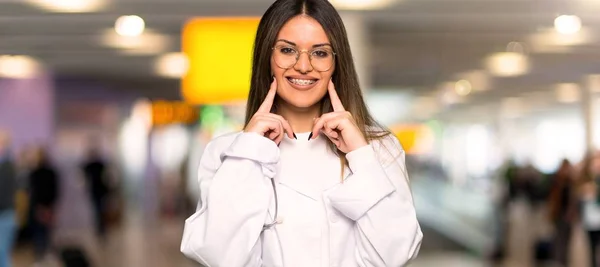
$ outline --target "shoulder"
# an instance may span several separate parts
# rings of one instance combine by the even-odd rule
[[[199,170],[212,171],[216,171],[222,163],[221,156],[225,150],[229,147],[242,132],[240,131],[225,134],[218,136],[209,141],[204,147],[201,157],[199,166]]]
[[[208,154],[208,156],[215,157],[220,157],[221,153],[231,145],[242,132],[243,131],[233,132],[224,134],[216,137],[207,143],[204,150],[204,154]]]

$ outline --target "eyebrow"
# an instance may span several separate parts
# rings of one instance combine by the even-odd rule
[[[283,39],[279,39],[275,42],[284,42],[290,45],[298,47],[297,46],[297,44],[291,41]],[[331,48],[331,44],[329,43],[321,43],[319,44],[314,44],[312,47],[314,48],[326,46],[330,46]]]

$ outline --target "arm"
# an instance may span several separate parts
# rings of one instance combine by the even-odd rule
[[[224,147],[214,140],[208,144],[202,157],[198,173],[198,178],[200,185],[201,199],[196,213],[186,220],[181,247],[181,251],[187,256],[207,266],[237,267],[242,266],[261,266],[261,252],[260,235],[267,216],[268,208],[272,198],[271,184],[269,179],[274,177],[276,165],[279,159],[279,149],[274,142],[255,133],[242,133],[237,136],[231,145]]]
[[[417,220],[404,162],[404,152],[396,138],[386,138],[385,147],[378,148],[373,144],[365,146],[351,152],[346,155],[353,174],[329,196],[332,206],[341,213],[355,222],[355,233],[357,245],[356,260],[360,266],[404,266],[418,254],[423,234]]]

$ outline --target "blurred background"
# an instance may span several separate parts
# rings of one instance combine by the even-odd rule
[[[217,135],[242,129],[251,60],[252,43],[259,18],[273,1],[267,0],[0,0],[0,266],[11,260],[13,266],[198,266],[178,253],[184,219],[193,213],[199,196],[195,172],[205,144]],[[600,242],[600,211],[597,181],[600,176],[600,155],[595,150],[600,144],[600,0],[332,0],[343,17],[368,105],[375,117],[394,132],[405,148],[417,213],[425,235],[420,257],[410,266],[591,266]]]

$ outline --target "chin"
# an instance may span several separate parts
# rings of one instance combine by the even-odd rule
[[[293,94],[289,95],[280,95],[281,99],[288,105],[291,107],[298,109],[308,109],[313,107],[318,104],[322,97],[308,96],[305,95],[303,96],[299,94]]]
[[[326,90],[319,90],[299,91],[292,88],[284,88],[279,94],[282,100],[283,100],[291,107],[299,109],[306,109],[313,108],[314,106],[319,104],[320,100],[325,96]]]
[[[287,103],[291,106],[298,109],[308,109],[314,107],[320,101],[288,101]]]

